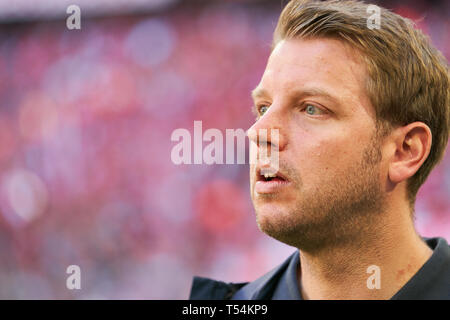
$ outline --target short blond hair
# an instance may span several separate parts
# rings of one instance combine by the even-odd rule
[[[408,181],[407,186],[408,200],[413,210],[417,192],[433,168],[443,157],[449,137],[450,117],[450,100],[448,63],[441,53],[431,45],[428,37],[415,27],[413,22],[384,8],[380,8],[380,29],[368,29],[367,21],[370,15],[367,11],[368,4],[358,1],[317,1],[291,0],[283,10],[274,33],[272,51],[281,40],[301,37],[306,38],[323,37],[343,40],[360,51],[365,62],[368,75],[366,82],[366,91],[376,112],[377,127],[385,128],[387,133],[396,126],[403,126],[419,120],[429,126],[432,134],[432,144],[430,154],[418,171]]]

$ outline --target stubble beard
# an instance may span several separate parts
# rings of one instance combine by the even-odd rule
[[[354,245],[359,246],[370,237],[377,225],[379,218],[384,210],[385,199],[381,187],[379,174],[380,170],[381,153],[378,137],[374,137],[368,147],[363,152],[360,162],[350,167],[323,185],[312,193],[305,192],[298,186],[302,196],[282,214],[282,218],[273,216],[263,217],[256,212],[258,226],[262,232],[286,244],[296,247],[303,251],[312,253],[341,246]]]

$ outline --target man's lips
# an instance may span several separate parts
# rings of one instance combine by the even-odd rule
[[[262,167],[257,167],[256,170],[256,181],[265,181],[269,179],[270,180],[274,179],[278,180],[289,181],[289,180],[286,176],[286,175],[279,171],[276,172],[276,173],[269,175],[274,177],[265,178],[264,173],[268,170],[264,171]]]
[[[268,194],[275,193],[283,191],[284,188],[288,187],[291,183],[284,174],[279,171],[273,174],[266,175],[262,174],[263,169],[258,167],[256,170],[256,181],[254,191],[260,194]]]

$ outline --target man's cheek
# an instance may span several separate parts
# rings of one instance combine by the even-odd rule
[[[250,179],[250,181],[253,181],[255,178],[255,169],[256,171],[255,165],[250,165],[249,173]]]
[[[316,181],[318,182],[328,179],[326,178],[335,176],[346,167],[349,162],[349,156],[345,150],[342,154],[340,151],[335,145],[328,145],[324,144],[319,148],[308,151],[310,156],[306,155],[305,160],[298,162],[299,173],[304,181],[312,183]]]

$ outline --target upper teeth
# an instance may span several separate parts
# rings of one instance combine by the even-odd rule
[[[266,178],[272,177],[270,178],[276,177],[276,174],[272,173],[265,173],[264,176]]]

